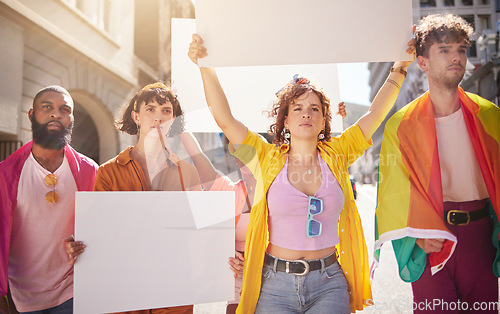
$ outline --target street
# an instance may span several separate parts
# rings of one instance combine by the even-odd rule
[[[381,262],[375,273],[374,279],[372,283],[372,289],[374,306],[368,307],[363,311],[358,311],[358,313],[412,313],[412,298],[411,285],[402,281],[399,277],[397,270],[397,265],[391,244],[386,242],[381,251]],[[368,184],[363,185],[358,183],[357,188],[358,193],[356,202],[362,221],[369,255],[370,266],[373,259],[374,233],[374,212],[376,201],[376,187]],[[225,302],[195,305],[194,313],[201,314],[212,314],[225,313]]]
[[[412,313],[412,296],[411,285],[402,281],[399,277],[397,264],[391,243],[385,243],[381,250],[380,257],[380,266],[376,269],[372,285],[372,290],[374,306],[368,307],[363,311],[358,311],[358,313]],[[364,185],[357,183],[357,198],[356,202],[360,216],[362,220],[365,237],[369,254],[370,266],[373,260],[374,236],[374,214],[376,202],[376,187],[368,184]]]

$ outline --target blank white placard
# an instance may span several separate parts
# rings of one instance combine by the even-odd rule
[[[77,314],[103,313],[232,300],[234,296],[234,281],[233,274],[227,263],[228,256],[234,256],[234,192],[76,192],[75,237],[86,244],[85,252],[77,259],[74,271],[74,309]],[[213,218],[206,219],[205,213],[213,213]],[[198,230],[197,225],[206,227]]]
[[[323,89],[331,101],[333,113],[338,111],[339,94],[337,68],[335,64],[313,64],[309,65],[269,66],[216,68],[216,70],[234,116],[241,121],[253,132],[267,132],[273,120],[267,117],[266,111],[270,109],[271,102],[275,99],[275,93],[293,78],[293,75],[297,73],[306,77]],[[172,81],[185,114],[186,130],[193,132],[221,132],[207,107],[200,72],[197,66],[190,61],[187,54],[192,35],[196,28],[194,19],[172,19]],[[332,132],[342,132],[342,120],[340,116],[333,114],[332,124]]]
[[[407,41],[412,37],[412,0],[275,0],[254,0],[250,1],[236,0],[196,0],[196,13],[197,33],[201,35],[209,52],[209,56],[201,60],[200,65],[209,67],[293,64],[310,64],[352,62],[380,62],[402,60],[411,60],[405,53]]]

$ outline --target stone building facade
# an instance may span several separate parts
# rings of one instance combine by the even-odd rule
[[[194,6],[190,0],[11,0],[0,0],[0,113],[0,160],[2,160],[22,144],[31,140],[30,124],[27,114],[32,105],[33,98],[37,91],[46,86],[56,84],[65,87],[73,96],[75,103],[75,125],[72,146],[101,163],[113,157],[121,150],[135,142],[135,138],[115,131],[113,122],[117,110],[142,86],[160,79],[166,81],[170,80],[170,18],[194,18]]]

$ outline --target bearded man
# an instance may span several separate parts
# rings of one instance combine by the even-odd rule
[[[0,312],[13,312],[12,301],[19,312],[48,313],[73,313],[73,261],[68,258],[65,242],[73,241],[76,191],[92,191],[94,183],[97,164],[89,158],[80,154],[69,146],[74,122],[73,110],[74,104],[71,95],[61,86],[48,86],[39,91],[34,97],[33,108],[29,110],[28,116],[32,125],[32,136],[33,140],[20,148],[0,164],[0,297]],[[11,299],[6,296],[11,295]]]

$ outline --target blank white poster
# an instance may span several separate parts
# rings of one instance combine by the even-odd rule
[[[209,67],[302,64],[311,64],[353,62],[381,62],[411,59],[405,53],[407,41],[412,37],[412,0],[406,0],[271,0],[254,0],[250,1],[236,0],[196,0],[196,15],[197,33],[202,36],[209,53],[208,57],[201,60],[200,65]]]
[[[75,237],[86,244],[85,252],[76,261],[74,272],[74,309],[77,314],[105,313],[232,300],[234,296],[234,277],[227,263],[227,258],[234,255],[234,192],[78,192],[76,196]]]
[[[332,132],[342,132],[342,118],[335,114],[338,110],[339,94],[337,68],[335,64],[308,64],[304,65],[237,67],[216,68],[220,81],[230,105],[234,117],[244,123],[251,131],[266,133],[273,122],[267,115],[277,92],[293,78],[294,74],[299,74],[306,77],[318,86],[322,88],[331,101],[333,117],[332,126]],[[200,72],[197,66],[191,62],[187,55],[189,44],[196,29],[195,21],[191,19],[172,19],[172,81],[182,107],[185,113],[186,129],[192,132],[221,132],[207,107]]]

